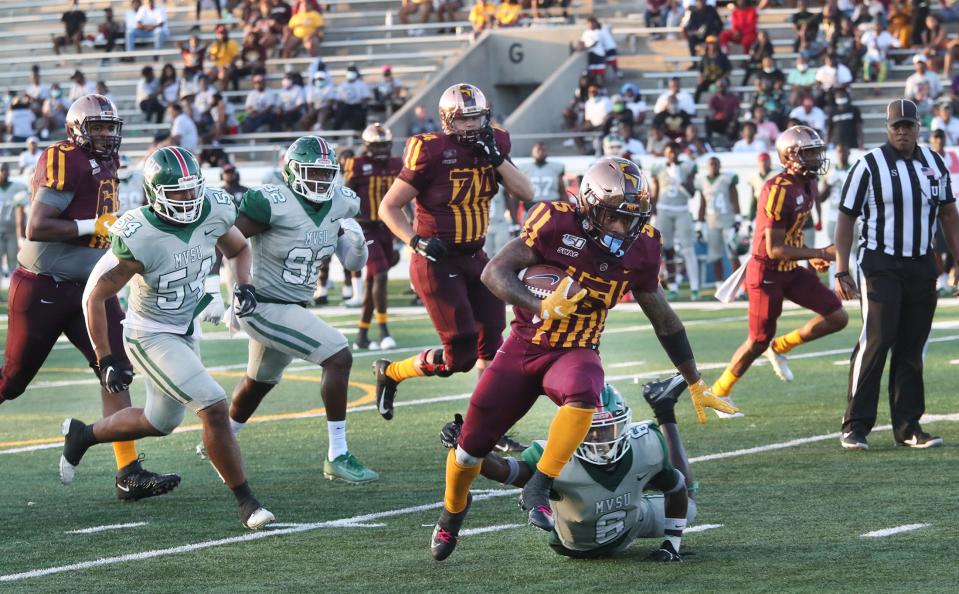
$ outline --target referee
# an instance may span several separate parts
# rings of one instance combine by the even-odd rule
[[[937,270],[931,245],[938,215],[947,242],[955,254],[959,248],[959,218],[948,171],[941,157],[929,148],[917,145],[920,126],[915,103],[899,99],[887,105],[887,143],[863,155],[854,165],[843,186],[836,230],[836,292],[843,300],[858,297],[857,282],[848,273],[854,221],[861,216],[858,287],[865,287],[861,299],[864,326],[851,358],[847,408],[843,420],[841,446],[847,449],[868,449],[866,437],[876,422],[880,383],[888,351],[892,350],[889,383],[891,417],[896,445],[917,448],[942,446],[942,439],[924,432],[918,422],[924,411],[923,357],[937,302],[936,284]]]

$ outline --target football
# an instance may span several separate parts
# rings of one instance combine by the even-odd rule
[[[519,279],[524,283],[527,289],[540,299],[544,299],[558,288],[563,278],[569,276],[564,270],[554,266],[542,264],[537,264],[520,270],[518,274]],[[581,285],[574,280],[568,292],[569,295],[574,295],[581,290]]]

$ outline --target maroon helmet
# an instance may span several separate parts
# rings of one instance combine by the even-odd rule
[[[451,136],[460,143],[471,144],[477,141],[485,128],[490,125],[491,109],[482,91],[474,85],[460,83],[451,86],[446,89],[440,99],[439,108],[441,123],[444,133]]]
[[[637,165],[631,161],[623,158],[602,158],[589,168],[583,178],[577,200],[578,211],[583,218],[583,227],[588,236],[615,256],[622,257],[642,232],[652,213],[649,184]],[[618,232],[611,228],[610,222],[618,218],[626,221],[625,232]]]
[[[112,101],[103,95],[95,94],[87,94],[74,101],[66,114],[66,131],[70,141],[94,155],[103,158],[111,158],[116,157],[122,140],[121,135],[123,121]],[[107,134],[90,134],[89,125],[96,122],[103,122],[111,125]]]
[[[382,124],[377,122],[368,125],[363,131],[361,137],[367,152],[371,158],[378,160],[384,160],[389,158],[391,153],[393,137],[389,128]]]

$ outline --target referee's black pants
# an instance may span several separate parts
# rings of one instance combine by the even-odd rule
[[[843,420],[843,432],[854,431],[864,436],[875,426],[881,379],[887,355],[892,350],[888,387],[894,438],[900,442],[909,438],[919,427],[919,420],[924,411],[923,357],[937,302],[935,261],[931,251],[921,258],[899,258],[875,251],[864,249],[858,279],[864,326],[850,361],[848,404]]]

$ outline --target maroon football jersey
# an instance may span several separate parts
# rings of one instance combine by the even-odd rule
[[[810,216],[817,194],[816,179],[799,177],[782,172],[769,179],[764,185],[757,203],[757,213],[754,225],[754,236],[752,246],[752,257],[764,263],[766,268],[781,271],[788,271],[797,267],[799,262],[792,260],[780,260],[771,258],[766,251],[766,230],[773,228],[786,230],[785,245],[796,247],[804,247],[803,227]]]
[[[360,198],[360,213],[355,217],[358,222],[372,222],[379,221],[378,208],[383,198],[402,168],[402,160],[398,157],[390,157],[385,160],[380,160],[365,155],[345,160],[343,172],[344,184],[356,192]]]
[[[410,137],[407,142],[399,178],[418,189],[414,227],[415,234],[425,237],[436,237],[464,251],[480,249],[484,243],[489,224],[490,201],[498,191],[498,181],[494,168],[483,158],[479,157],[473,147],[461,144],[444,133],[426,133]],[[501,153],[508,158],[511,145],[509,135],[505,130],[494,128],[495,141]]]
[[[120,162],[117,158],[100,160],[69,141],[61,141],[46,148],[37,162],[31,188],[31,196],[35,196],[38,189],[44,187],[73,194],[73,198],[69,204],[57,218],[69,220],[95,219],[104,214],[116,214],[119,210],[117,170]],[[92,235],[62,241],[69,244],[102,249],[110,248],[109,237]]]
[[[573,315],[566,319],[541,321],[534,313],[514,306],[513,332],[526,340],[547,348],[598,347],[608,311],[629,291],[652,292],[658,290],[658,277],[662,244],[659,231],[647,224],[638,238],[622,258],[617,258],[588,238],[582,228],[581,220],[574,207],[564,202],[539,202],[531,210],[519,237],[542,258],[542,263],[562,268],[589,292]]]

